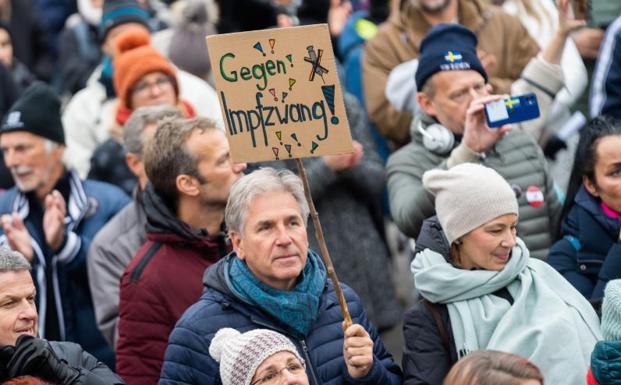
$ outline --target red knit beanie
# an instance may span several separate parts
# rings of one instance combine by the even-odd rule
[[[168,75],[172,80],[177,98],[179,95],[179,91],[175,71],[171,63],[156,50],[150,43],[150,36],[145,30],[138,29],[132,29],[119,35],[115,41],[116,53],[113,64],[114,68],[114,84],[117,95],[123,106],[129,109],[133,109],[130,105],[130,89],[145,75],[154,72],[162,72]]]

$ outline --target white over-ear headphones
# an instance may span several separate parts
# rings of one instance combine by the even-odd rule
[[[423,136],[423,146],[430,151],[439,155],[446,155],[453,149],[455,142],[454,134],[448,129],[442,125],[437,123],[431,124],[424,128],[423,129],[422,121],[419,120],[417,129]]]

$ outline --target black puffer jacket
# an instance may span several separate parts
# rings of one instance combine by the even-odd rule
[[[405,346],[402,361],[402,366],[404,373],[404,385],[441,385],[450,368],[457,360],[457,354],[453,337],[448,310],[446,305],[430,303],[419,296],[419,301],[405,313],[403,329],[405,340]],[[423,222],[420,234],[416,242],[415,254],[428,248],[433,250],[445,256],[449,256],[450,246],[436,217],[433,217]],[[443,338],[440,330],[444,330],[447,338]],[[437,321],[434,317],[441,319],[441,323]]]
[[[49,344],[57,357],[68,365],[79,370],[81,374],[71,385],[124,385],[125,383],[111,370],[104,364],[87,352],[78,344],[70,342],[62,342],[50,341]],[[4,373],[0,370],[0,383],[9,379],[4,377]],[[0,368],[4,366],[4,362],[0,362]]]
[[[441,385],[446,375],[458,358],[447,305],[431,303],[419,296],[419,301],[405,313],[403,330],[405,339],[405,346],[402,361],[404,376],[404,385]],[[423,222],[420,234],[416,241],[416,247],[415,254],[428,248],[448,258],[450,254],[450,245],[436,217],[431,217]],[[493,293],[513,303],[513,299],[507,290],[505,288]]]

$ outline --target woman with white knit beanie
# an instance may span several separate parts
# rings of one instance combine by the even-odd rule
[[[231,328],[223,328],[218,331],[213,339],[209,348],[209,353],[220,365],[220,377],[223,385],[308,385],[309,381],[305,369],[305,363],[299,354],[295,346],[288,338],[281,334],[267,329],[256,329],[243,333]]]
[[[447,170],[435,169],[423,174],[423,186],[434,195],[437,218],[427,219],[417,240],[418,252],[411,266],[416,288],[422,300],[406,313],[404,322],[405,348],[403,363],[406,383],[440,385],[452,365],[461,357],[473,351],[487,349],[516,354],[530,360],[540,368],[547,384],[584,385],[591,351],[601,335],[597,315],[587,300],[557,272],[543,261],[529,258],[529,251],[516,234],[518,207],[515,192],[502,176],[492,169],[478,164],[464,163]]]

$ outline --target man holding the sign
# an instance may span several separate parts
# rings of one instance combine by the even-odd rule
[[[221,327],[230,327],[243,332],[253,329],[267,328],[286,335],[293,341],[305,361],[310,384],[362,384],[401,385],[401,372],[384,346],[375,329],[369,322],[358,297],[351,289],[342,286],[353,324],[345,325],[333,285],[319,256],[308,248],[307,230],[306,226],[309,210],[301,180],[289,171],[264,168],[243,177],[232,186],[225,213],[225,219],[235,252],[206,270],[203,280],[205,288],[200,300],[187,310],[171,333],[159,384],[220,384],[218,363],[210,358],[208,350],[214,335]]]

